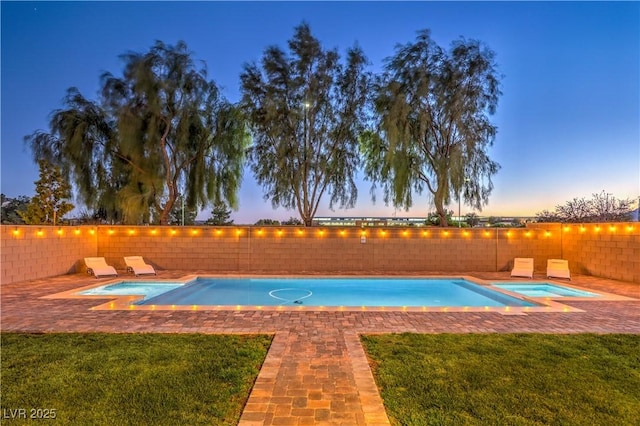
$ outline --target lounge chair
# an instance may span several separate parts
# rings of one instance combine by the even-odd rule
[[[144,262],[143,258],[140,256],[129,256],[124,258],[125,262],[127,266],[127,272],[133,272],[135,276],[143,274],[152,274],[156,275],[155,269],[150,265]]]
[[[511,276],[516,276],[532,278],[534,269],[534,258],[515,258],[514,261],[513,268],[511,272]]]
[[[567,260],[557,259],[549,259],[547,263],[547,277],[565,278],[570,279],[570,273]]]
[[[97,278],[101,276],[110,276],[112,275],[117,276],[118,274],[115,268],[107,264],[104,257],[85,257],[84,260],[87,267],[87,273],[92,274]]]

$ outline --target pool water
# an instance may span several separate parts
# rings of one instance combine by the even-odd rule
[[[520,284],[513,283],[503,284],[495,284],[494,282],[493,286],[529,297],[545,297],[549,298],[560,297],[598,297],[599,295],[594,293],[554,284],[544,283]]]
[[[436,307],[445,306],[470,307],[539,306],[534,303],[516,298],[462,279],[362,278],[198,278],[181,287],[170,290],[152,297],[148,297],[137,303],[145,305],[208,305],[231,306],[367,306],[405,307],[427,306]]]
[[[91,289],[82,291],[77,294],[82,295],[95,295],[99,296],[103,295],[110,296],[139,295],[144,296],[144,300],[151,298],[183,286],[184,284],[180,283],[162,282],[128,282],[124,281],[118,283],[96,287]]]

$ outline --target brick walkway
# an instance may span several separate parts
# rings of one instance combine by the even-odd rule
[[[519,332],[574,333],[583,332],[610,333],[640,333],[640,301],[576,301],[563,303],[585,311],[565,313],[559,312],[529,313],[525,315],[502,315],[494,312],[310,311],[302,310],[280,311],[232,310],[208,311],[162,311],[90,310],[90,308],[108,300],[44,299],[40,297],[104,281],[78,274],[1,286],[1,331],[43,332],[132,332],[267,333],[276,335],[240,420],[240,425],[293,425],[316,424],[372,425],[389,423],[359,339],[358,334],[401,332],[437,333],[442,332],[465,333]],[[640,299],[640,285],[577,275],[570,284],[590,289]],[[469,275],[488,280],[508,279],[508,273],[477,273]],[[187,275],[186,271],[162,271],[159,278],[175,278]],[[194,271],[203,275],[207,271]]]

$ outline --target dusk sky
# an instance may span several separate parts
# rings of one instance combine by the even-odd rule
[[[266,47],[275,44],[285,49],[295,27],[305,20],[325,48],[337,48],[342,54],[357,42],[371,63],[370,71],[380,72],[385,58],[394,54],[394,46],[414,41],[418,30],[430,28],[434,39],[444,48],[461,36],[482,41],[495,51],[499,73],[503,74],[502,93],[493,121],[499,130],[489,156],[502,166],[493,179],[495,188],[481,216],[531,216],[576,197],[591,198],[592,193],[604,191],[620,199],[638,199],[640,192],[640,2],[214,2],[1,2],[1,191],[8,196],[32,195],[39,171],[22,139],[36,130],[48,130],[49,114],[60,107],[67,88],[75,86],[89,99],[98,100],[99,76],[106,70],[120,77],[123,65],[118,56],[129,51],[146,52],[157,39],[171,45],[183,39],[196,58],[205,62],[210,76],[221,88],[227,99],[236,103],[240,99],[239,77],[244,63],[259,61]],[[330,211],[326,197],[317,216],[424,216],[433,209],[426,194],[414,198],[414,207],[407,212],[385,206],[380,193],[375,204],[371,203],[370,184],[359,173],[358,201],[354,209]],[[237,224],[252,223],[261,218],[285,219],[298,216],[297,211],[274,210],[247,168],[240,192],[240,209],[231,215]],[[458,214],[457,201],[449,207]],[[472,210],[462,205],[462,215]],[[199,217],[210,217],[210,208]]]

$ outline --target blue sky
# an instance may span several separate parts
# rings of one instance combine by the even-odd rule
[[[1,2],[1,191],[9,196],[33,195],[38,170],[22,138],[38,129],[47,130],[49,113],[60,107],[67,88],[75,86],[88,98],[97,99],[100,73],[107,71],[119,75],[124,67],[118,56],[128,51],[147,51],[157,39],[171,44],[184,39],[196,58],[205,62],[210,76],[231,102],[239,101],[239,75],[245,62],[258,61],[267,45],[285,46],[295,27],[305,20],[325,48],[338,48],[341,53],[357,42],[371,61],[371,71],[380,72],[385,58],[394,54],[394,46],[415,40],[416,30],[431,28],[433,38],[444,48],[458,37],[481,40],[495,51],[499,71],[503,75],[502,94],[494,120],[499,132],[489,155],[503,167],[493,179],[495,187],[489,203],[479,215],[531,215],[576,197],[588,197],[603,190],[621,199],[640,197],[640,2],[189,2]],[[432,209],[425,195],[415,198],[415,206],[408,212],[384,205],[381,195],[374,205],[369,194],[370,184],[359,177],[357,207],[347,210],[328,210],[328,199],[323,202],[317,215],[350,216],[423,216]],[[247,169],[240,193],[240,210],[231,214],[236,223],[252,223],[261,218],[285,219],[297,215],[297,211],[273,210]],[[463,205],[462,215],[471,210]],[[457,213],[456,202],[449,207]]]

